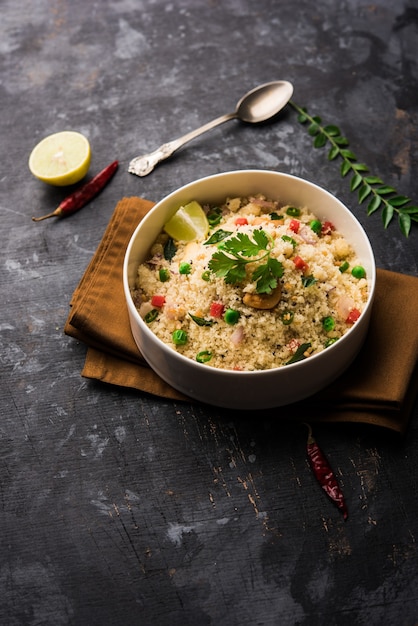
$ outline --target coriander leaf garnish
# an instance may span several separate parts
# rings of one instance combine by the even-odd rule
[[[258,264],[251,277],[256,283],[256,292],[261,293],[270,293],[278,284],[277,279],[283,275],[283,268],[281,263],[270,256],[273,245],[271,240],[264,230],[255,230],[252,234],[252,240],[247,233],[240,233],[220,243],[218,251],[214,253],[208,265],[209,269],[219,277],[224,278],[227,284],[238,284],[246,278],[246,267],[250,262]],[[265,263],[260,262],[266,259]]]
[[[256,240],[256,233],[263,233],[263,231],[255,231],[253,234],[254,240],[251,240],[248,234],[244,233],[239,233],[234,237],[225,241],[220,244],[219,248],[233,255],[237,258],[241,258],[241,255],[248,257],[256,257],[262,250],[266,250],[268,243],[267,237],[264,232],[264,237],[261,238],[261,243],[259,244]]]
[[[237,284],[243,281],[246,275],[245,266],[248,261],[238,258],[231,258],[221,251],[217,251],[213,255],[208,265],[210,270],[219,277],[224,278],[226,283],[231,284]]]
[[[269,257],[266,264],[259,265],[253,273],[252,275],[252,279],[257,282],[257,293],[264,293],[268,294],[277,287],[277,278],[280,278],[283,274],[283,268],[281,263],[274,258]]]
[[[386,185],[379,177],[368,174],[369,168],[363,163],[358,162],[356,155],[348,148],[349,144],[347,138],[342,135],[338,126],[332,125],[323,125],[320,116],[311,116],[306,109],[291,101],[289,103],[298,113],[298,121],[302,124],[308,124],[308,133],[313,139],[314,148],[323,148],[328,142],[331,147],[328,153],[328,160],[333,161],[339,156],[342,160],[340,171],[342,178],[351,175],[350,186],[351,193],[357,191],[358,202],[360,205],[367,200],[367,215],[369,216],[378,209],[382,209],[382,219],[384,228],[388,227],[396,212],[398,216],[398,225],[403,235],[408,237],[413,222],[418,222],[418,206],[414,205],[409,197],[398,194],[395,188]]]

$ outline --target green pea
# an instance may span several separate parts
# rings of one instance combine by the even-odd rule
[[[148,324],[152,322],[157,318],[158,314],[158,310],[154,308],[150,311],[144,316],[144,321]]]
[[[314,232],[319,235],[321,232],[322,228],[322,224],[320,220],[316,219],[310,222],[310,227],[312,230]]]
[[[179,273],[183,275],[187,275],[191,273],[191,266],[189,263],[183,262],[179,264]]]
[[[331,316],[327,316],[322,319],[322,323],[323,329],[327,332],[334,330],[335,326],[335,321],[333,317]]]
[[[227,324],[231,325],[235,325],[238,321],[240,317],[240,315],[239,311],[230,308],[225,311],[224,315],[224,319]]]
[[[212,357],[212,352],[208,350],[206,350],[198,353],[196,357],[196,361],[200,363],[206,363],[210,361]]]
[[[187,334],[184,330],[180,329],[176,330],[172,333],[172,340],[175,345],[185,345],[187,342],[188,338]]]
[[[170,279],[170,275],[169,270],[165,268],[161,268],[159,271],[159,279],[161,282],[165,282],[169,280]]]
[[[363,266],[358,265],[353,267],[351,272],[352,276],[358,279],[364,278],[366,276],[366,272]]]

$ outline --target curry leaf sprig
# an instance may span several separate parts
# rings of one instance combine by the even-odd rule
[[[270,255],[273,246],[272,242],[264,230],[254,230],[252,239],[245,233],[239,233],[235,236],[227,239],[218,244],[218,250],[212,256],[208,264],[209,270],[219,277],[223,277],[227,284],[238,284],[246,278],[246,266],[251,263],[257,264],[251,276],[252,280],[256,282],[256,293],[269,293],[277,287],[278,280],[283,274],[283,265]]]
[[[349,148],[349,141],[342,135],[338,125],[323,125],[320,116],[311,116],[305,108],[300,107],[291,100],[290,105],[298,112],[298,121],[302,124],[308,124],[308,132],[313,138],[313,144],[315,148],[323,148],[327,143],[331,146],[328,153],[328,160],[333,161],[339,156],[342,160],[340,170],[341,176],[345,177],[351,174],[350,189],[353,192],[357,191],[359,205],[368,200],[367,212],[369,216],[377,210],[381,208],[383,225],[386,229],[392,220],[396,213],[398,217],[398,225],[403,235],[408,237],[412,222],[418,222],[418,206],[413,205],[411,199],[398,193],[394,187],[385,185],[381,178],[369,174],[369,168],[363,163],[359,162],[356,156]]]

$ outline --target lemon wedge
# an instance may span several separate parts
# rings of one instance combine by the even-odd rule
[[[208,233],[209,229],[209,224],[205,213],[200,204],[196,200],[180,207],[174,215],[164,226],[164,230],[169,236],[178,241],[189,241],[198,240],[205,237]]]
[[[89,142],[85,136],[78,132],[72,131],[63,131],[48,136],[36,145],[32,151],[29,158],[29,169],[35,177],[47,183],[57,186],[62,186],[71,185],[80,181],[87,173],[90,165],[91,157],[91,151]]]

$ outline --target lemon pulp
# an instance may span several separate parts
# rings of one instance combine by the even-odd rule
[[[91,157],[91,151],[89,142],[85,136],[78,132],[74,131],[63,131],[48,136],[36,145],[32,151],[29,158],[29,169],[35,177],[43,181],[52,185],[59,186],[71,185],[81,180],[87,173],[90,165]]]
[[[178,241],[189,241],[201,239],[207,235],[209,230],[209,224],[206,215],[201,206],[196,200],[180,207],[174,215],[164,226],[164,230],[169,236]]]

